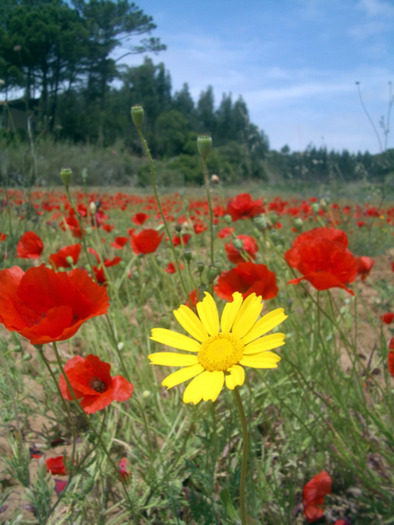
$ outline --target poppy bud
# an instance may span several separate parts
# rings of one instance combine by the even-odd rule
[[[263,231],[266,229],[267,225],[267,221],[265,216],[264,215],[260,215],[253,218],[253,222],[256,227],[259,231]]]
[[[74,264],[74,260],[72,256],[70,255],[66,257],[66,262],[71,266],[75,265]]]
[[[272,223],[272,224],[276,224],[278,220],[278,217],[276,213],[272,213],[270,217],[270,219]]]
[[[224,220],[227,225],[228,223],[228,225],[232,223],[232,219],[231,215],[227,214],[224,216]]]
[[[303,222],[301,218],[295,218],[293,222],[293,224],[294,228],[298,231],[301,231],[303,226]]]
[[[216,265],[210,265],[207,270],[207,275],[208,281],[213,281],[217,275],[219,275],[221,271],[219,267]]]
[[[62,168],[60,174],[62,180],[64,185],[67,187],[69,186],[71,179],[72,174],[72,170],[69,168]]]
[[[237,238],[233,240],[233,246],[238,250],[239,250],[243,249],[244,245],[242,240]]]
[[[190,262],[192,259],[193,258],[192,253],[190,249],[185,249],[183,253],[183,257],[185,261]]]
[[[94,214],[96,213],[97,209],[96,203],[92,201],[92,203],[91,201],[89,205],[90,211],[93,215]]]
[[[198,262],[197,265],[197,269],[200,275],[201,275],[204,270],[204,263],[200,262]]]
[[[199,154],[205,159],[211,150],[212,146],[212,138],[208,135],[199,135],[197,139],[197,146]]]
[[[318,203],[314,202],[311,206],[312,210],[314,213],[318,213],[320,208],[320,205]]]
[[[86,183],[88,175],[88,172],[86,168],[85,167],[82,171],[82,179],[83,183]]]
[[[142,126],[144,115],[144,111],[143,107],[139,105],[132,106],[131,113],[131,114],[134,125],[138,128]]]

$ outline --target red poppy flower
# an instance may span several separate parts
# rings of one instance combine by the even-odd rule
[[[196,222],[193,226],[194,231],[197,235],[202,233],[207,230],[207,226],[205,223],[201,222]]]
[[[172,274],[176,272],[177,270],[176,266],[171,262],[169,262],[164,270],[167,273]],[[180,265],[180,269],[181,271],[184,267],[184,265]]]
[[[380,315],[380,319],[383,323],[388,325],[392,323],[394,319],[394,313],[388,312],[381,316]]]
[[[81,244],[78,243],[73,245],[67,246],[61,249],[57,252],[50,255],[49,260],[52,265],[55,269],[62,268],[71,268],[71,259],[74,266],[77,263],[80,255],[81,249]]]
[[[43,241],[41,239],[36,233],[32,231],[28,231],[22,236],[16,246],[17,254],[18,258],[37,259],[40,257],[44,247]]]
[[[0,242],[2,242],[7,238],[7,234],[3,233],[0,233]]]
[[[231,215],[233,221],[235,221],[246,218],[250,218],[265,212],[262,203],[262,199],[257,200],[253,201],[250,194],[246,193],[238,195],[234,198],[229,201],[227,205],[227,213]]]
[[[184,246],[186,246],[188,243],[191,237],[191,234],[185,234],[181,237],[174,235],[172,239],[172,240],[174,247],[175,247],[182,244]],[[168,240],[168,239],[169,238],[165,239]]]
[[[242,249],[237,249],[234,245],[232,240],[229,244],[225,244],[225,248],[229,261],[235,264],[245,262],[245,257],[243,256],[243,252],[246,252],[250,258],[255,259],[255,254],[258,250],[258,246],[254,238],[250,236],[241,234],[237,236],[237,239],[242,242]]]
[[[218,283],[214,288],[216,293],[220,298],[231,301],[233,293],[237,291],[242,293],[244,299],[252,293],[255,293],[265,299],[270,299],[276,297],[278,290],[276,282],[276,277],[275,273],[270,271],[264,264],[256,264],[252,262],[244,262],[239,264],[231,270],[223,273],[219,276]]]
[[[66,487],[68,482],[64,480],[55,479],[54,481],[55,483],[55,491],[57,494],[58,495],[64,491]]]
[[[375,263],[375,260],[371,259],[372,258],[365,256],[361,256],[363,257],[356,257],[357,268],[357,272],[360,276],[362,281],[365,281],[366,279],[369,275],[371,270]]]
[[[119,472],[124,481],[127,481],[130,477],[131,473],[132,472],[127,470],[127,459],[128,458],[124,457],[119,461]]]
[[[80,225],[75,212],[73,208],[72,207],[69,211],[69,215],[64,217],[63,221],[60,222],[60,227],[65,231],[69,230],[75,238],[80,238],[82,237],[82,233]]]
[[[49,472],[54,475],[65,475],[69,473],[64,463],[64,459],[63,456],[56,456],[58,457],[54,457],[46,459],[46,464],[47,472]]]
[[[42,265],[29,269],[25,272],[17,266],[0,271],[0,321],[9,331],[16,331],[28,339],[33,345],[65,340],[74,335],[83,323],[89,319],[107,312],[109,301],[106,290],[93,281],[85,270],[77,269],[67,272],[57,272]]]
[[[321,518],[324,514],[323,506],[324,504],[324,499],[326,495],[331,493],[331,487],[332,483],[330,475],[325,470],[316,475],[304,486],[303,493],[303,499],[304,515],[309,522],[314,522]]]
[[[121,249],[128,243],[129,239],[129,237],[123,236],[119,236],[115,238],[113,242],[110,243],[110,245],[116,249]]]
[[[160,235],[158,231],[153,229],[147,229],[142,231],[138,234],[132,234],[131,239],[131,246],[134,253],[138,255],[141,254],[146,254],[155,252],[160,244],[164,234]]]
[[[217,237],[221,238],[225,238],[231,236],[233,231],[234,231],[234,228],[226,227],[224,227],[217,233]]]
[[[130,219],[137,225],[143,225],[150,216],[147,214],[140,212],[142,213],[137,213]]]
[[[66,363],[64,370],[77,398],[80,402],[81,406],[87,414],[95,413],[96,411],[104,409],[114,401],[124,401],[130,398],[133,392],[133,385],[120,375],[111,377],[110,372],[110,364],[103,362],[96,356],[91,354],[84,358],[80,356],[75,356]],[[73,397],[62,374],[60,374],[59,383],[59,387],[63,397],[68,400],[73,400]]]
[[[295,240],[291,249],[285,253],[285,258],[289,265],[296,269],[303,274],[303,277],[291,280],[287,283],[294,284],[298,284],[301,280],[306,279],[318,290],[324,290],[335,287],[343,288],[354,296],[354,292],[347,288],[346,284],[354,281],[357,276],[357,265],[356,260],[352,253],[347,249],[348,243],[348,239],[346,233],[340,230],[321,227],[300,234]]]
[[[388,363],[389,373],[392,375],[390,376],[394,376],[394,351],[392,350],[391,350],[388,355]],[[393,343],[393,344],[389,345],[389,348],[394,348],[394,343],[394,338],[392,338],[390,343]]]

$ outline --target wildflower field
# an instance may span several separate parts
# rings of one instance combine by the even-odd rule
[[[376,202],[335,202],[318,198],[266,197],[263,187],[227,194],[217,178],[210,179],[204,162],[209,151],[203,139],[200,149],[206,191],[193,194],[158,192],[152,164],[152,195],[74,187],[70,170],[62,170],[63,189],[47,191],[38,188],[1,190],[0,342],[1,346],[0,519],[1,523],[102,524],[338,524],[393,524],[393,438],[392,395],[394,370],[393,247],[394,207]]]

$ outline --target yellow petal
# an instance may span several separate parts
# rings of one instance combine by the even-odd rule
[[[152,364],[158,365],[171,366],[188,366],[197,364],[198,360],[197,356],[193,355],[176,353],[177,352],[160,352],[147,355]]]
[[[242,304],[243,300],[242,294],[236,291],[233,295],[233,302],[227,302],[223,310],[221,318],[221,330],[226,333],[230,332],[231,328]]]
[[[244,347],[243,355],[249,355],[262,352],[276,348],[285,344],[285,334],[281,333],[274,333],[276,334],[271,334],[264,337],[258,339],[250,343]]]
[[[176,310],[174,310],[174,314],[176,318],[179,323],[190,335],[196,339],[201,342],[205,341],[209,336],[206,330],[198,317],[194,313],[191,309],[184,305],[182,305]]]
[[[249,331],[242,339],[242,341],[245,345],[254,340],[260,337],[268,332],[277,326],[284,321],[287,317],[284,313],[283,308],[278,308],[268,313],[258,320],[255,324]]]
[[[178,349],[193,352],[198,352],[201,346],[197,341],[185,335],[178,333],[174,331],[162,328],[153,328],[150,339],[157,342]]]
[[[202,399],[204,392],[204,388],[206,379],[206,375],[210,373],[208,371],[204,371],[204,372],[200,374],[191,381],[186,388],[183,395],[183,403],[189,403],[198,404]]]
[[[205,369],[199,364],[179,369],[168,376],[163,380],[162,385],[169,389],[192,378],[201,373]]]
[[[205,296],[203,300],[196,305],[197,311],[201,321],[204,327],[210,335],[217,335],[219,331],[219,317],[216,305],[214,300],[212,296],[207,292],[205,292]]]
[[[231,390],[233,390],[236,386],[240,386],[244,383],[245,379],[245,373],[244,368],[238,365],[234,365],[228,369],[229,374],[225,376],[226,386]]]
[[[278,363],[281,358],[277,355],[271,352],[262,352],[262,353],[244,356],[239,363],[244,366],[255,368],[276,368]]]
[[[203,400],[206,401],[210,400],[213,402],[216,400],[222,389],[224,382],[224,373],[221,371],[209,371],[204,375],[205,380],[203,396]]]
[[[235,319],[232,330],[232,333],[241,338],[250,330],[257,320],[261,312],[263,305],[261,301],[261,297],[253,293],[246,298],[243,303]]]

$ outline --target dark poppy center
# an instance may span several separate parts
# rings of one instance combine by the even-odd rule
[[[107,387],[106,385],[101,379],[94,377],[89,380],[89,385],[97,392],[102,393],[106,391]]]

